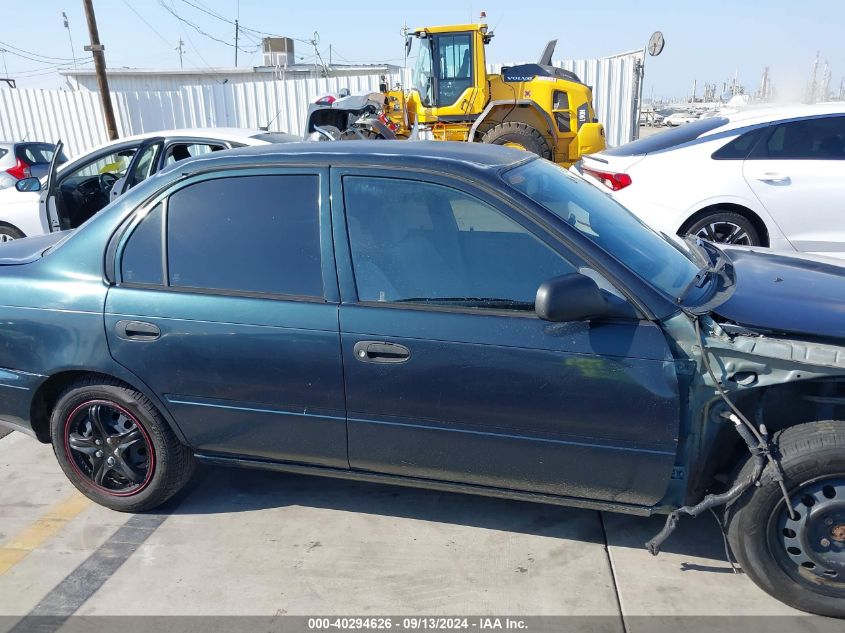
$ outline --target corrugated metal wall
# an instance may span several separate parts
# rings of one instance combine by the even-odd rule
[[[347,87],[354,93],[378,90],[380,72],[325,78],[304,78],[266,79],[195,85],[171,85],[153,90],[139,88],[111,91],[120,135],[125,136],[163,129],[201,127],[261,127],[298,134],[303,132],[308,105],[320,96]],[[0,138],[7,140],[21,139],[54,141],[60,138],[65,142],[68,156],[78,155],[107,140],[96,92],[81,91],[17,89],[0,89]],[[593,87],[597,117],[605,126],[608,144],[615,146],[634,139],[637,131],[639,69],[643,61],[643,50],[601,59],[560,61],[554,64],[574,72],[585,82]],[[401,78],[398,74],[387,76],[391,86]],[[500,65],[490,67],[490,72],[499,72]],[[143,79],[144,85],[150,85],[150,79]]]
[[[321,96],[347,87],[354,92],[377,91],[380,74],[322,78],[302,78],[255,82],[221,83],[212,85],[184,86],[174,90],[113,91],[112,96],[120,137],[165,129],[204,127],[236,127],[255,128],[269,126],[270,131],[285,131],[300,135],[303,131],[308,105]],[[68,156],[75,156],[107,141],[97,93],[85,91],[18,89],[0,89],[0,139],[7,140],[25,139],[51,141],[63,139]],[[391,85],[399,80],[399,75],[388,76]]]

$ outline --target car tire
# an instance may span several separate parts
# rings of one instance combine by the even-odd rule
[[[497,125],[486,132],[481,139],[483,143],[495,144],[514,147],[528,151],[546,159],[551,159],[552,153],[548,142],[537,129],[524,123],[516,122],[505,122]]]
[[[117,511],[136,512],[150,510],[162,504],[182,489],[190,480],[195,464],[191,449],[183,445],[149,399],[139,392],[118,381],[99,376],[93,376],[74,383],[61,394],[51,414],[51,438],[54,452],[63,471],[76,488],[96,503]]]
[[[681,231],[681,235],[693,235],[717,243],[750,246],[762,246],[762,241],[754,224],[745,216],[735,212],[721,210],[717,210],[700,218],[686,229]]]
[[[798,513],[794,520],[789,517],[780,488],[772,478],[773,470],[767,466],[759,487],[753,487],[726,511],[726,527],[730,544],[737,560],[749,577],[766,592],[795,609],[832,617],[845,617],[845,421],[823,421],[798,425],[781,431],[773,437],[783,470],[792,508]],[[739,472],[737,480],[749,476],[753,465],[750,459]]]
[[[11,241],[24,238],[25,234],[12,225],[4,224],[0,224],[0,244]]]

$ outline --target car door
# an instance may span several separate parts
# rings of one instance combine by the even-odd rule
[[[127,191],[141,183],[157,171],[165,139],[161,137],[154,137],[145,140],[138,148],[130,163],[125,175],[116,182],[110,191],[110,199],[114,200]]]
[[[146,383],[163,401],[191,446],[199,452],[347,467],[345,410],[338,330],[338,296],[329,221],[327,172],[318,169],[290,170],[263,169],[194,177],[181,182],[149,203],[116,246],[115,284],[110,288],[106,303],[105,326],[112,356]]]
[[[845,258],[845,148],[845,115],[802,119],[774,125],[768,135],[759,142],[743,166],[744,176],[750,187],[794,247],[799,251]]]
[[[124,176],[137,150],[141,146],[141,141],[130,141],[110,145],[90,154],[86,155],[57,171],[58,165],[54,159],[48,178],[47,185],[41,194],[39,210],[51,232],[75,228],[108,204],[112,187]],[[86,192],[79,192],[76,183],[89,183],[91,191],[97,198],[86,205]],[[109,189],[104,191],[95,181],[100,182]]]
[[[525,216],[478,187],[427,174],[424,179],[367,170],[333,170],[333,214],[341,290],[340,325],[347,398],[349,459],[351,468],[405,476],[637,504],[654,504],[663,496],[675,460],[679,412],[677,380],[670,351],[659,326],[636,317],[596,323],[552,323],[540,320],[532,310],[538,285],[557,275],[579,271],[592,276],[624,305],[615,288]]]

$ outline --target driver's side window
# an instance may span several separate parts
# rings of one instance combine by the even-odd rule
[[[86,164],[63,176],[65,178],[98,176],[102,174],[109,173],[121,178],[125,175],[133,156],[137,150],[137,146],[123,149],[105,155],[101,155],[93,161]]]
[[[343,181],[348,233],[359,300],[366,302],[411,303],[439,306],[503,309],[533,312],[536,293],[541,284],[552,277],[575,272],[576,267],[526,227],[490,204],[453,188],[426,182],[389,178],[346,176]]]

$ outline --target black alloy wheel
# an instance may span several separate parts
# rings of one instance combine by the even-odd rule
[[[65,445],[68,459],[73,468],[93,486],[103,492],[117,496],[130,496],[138,493],[148,485],[155,467],[155,453],[149,436],[137,419],[128,411],[115,403],[102,400],[94,400],[78,405],[68,416],[65,425]]]

